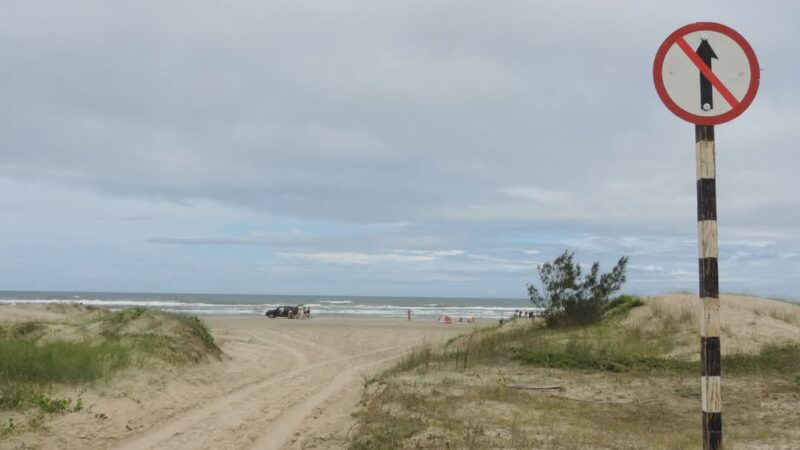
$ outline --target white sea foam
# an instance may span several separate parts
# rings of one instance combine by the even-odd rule
[[[362,316],[380,318],[392,318],[405,317],[409,309],[415,317],[437,317],[445,314],[455,317],[473,317],[487,319],[496,319],[510,316],[517,310],[536,311],[540,308],[524,308],[509,306],[465,305],[438,303],[423,303],[425,299],[420,299],[420,304],[371,304],[367,302],[359,305],[358,300],[324,300],[316,299],[313,303],[309,302],[304,305],[310,307],[314,316]],[[114,310],[119,310],[132,307],[142,307],[160,309],[168,311],[198,315],[263,315],[265,311],[284,305],[293,305],[307,299],[290,297],[285,299],[271,297],[269,302],[248,304],[238,303],[223,304],[218,302],[210,303],[191,301],[179,301],[180,295],[175,295],[176,299],[129,299],[75,298],[80,296],[71,295],[63,298],[0,299],[0,304],[81,304],[90,306],[107,307]],[[409,302],[410,298],[402,301]]]
[[[90,306],[139,306],[155,308],[182,307],[186,306],[209,307],[226,307],[231,305],[196,303],[173,301],[127,300],[112,300],[90,299],[2,299],[0,304],[80,304]]]

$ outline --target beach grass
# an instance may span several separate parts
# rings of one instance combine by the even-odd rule
[[[196,317],[139,308],[132,308],[117,312],[87,308],[84,315],[77,320],[58,322],[30,321],[0,324],[0,410],[35,408],[45,412],[62,412],[80,409],[79,402],[53,394],[59,386],[80,386],[110,379],[118,371],[134,366],[140,367],[158,361],[174,365],[183,365],[204,360],[208,355],[219,356],[221,352],[204,322]]]
[[[218,354],[220,351],[214,340],[213,336],[206,324],[203,320],[196,316],[179,313],[173,315],[188,328],[190,335],[200,339],[200,340],[208,351],[214,354]]]
[[[350,447],[359,450],[415,448],[548,448],[567,449],[590,448],[692,448],[697,441],[697,431],[685,432],[692,429],[693,417],[680,415],[665,405],[626,403],[610,404],[589,402],[518,390],[491,379],[473,385],[474,377],[468,377],[469,389],[452,389],[441,383],[441,377],[417,379],[417,386],[410,386],[407,379],[389,381],[357,418],[359,427]],[[423,392],[409,396],[409,391]]]
[[[518,318],[505,325],[483,328],[450,340],[443,346],[423,345],[406,354],[398,363],[376,376],[368,386],[351,440],[351,448],[363,450],[386,448],[631,448],[677,449],[695,447],[699,441],[699,362],[694,354],[684,354],[687,327],[696,327],[696,318],[690,308],[665,308],[657,303],[648,304],[641,323],[624,322],[632,310],[646,304],[641,299],[627,298],[609,307],[600,323],[591,326],[551,329],[539,321]],[[773,343],[762,346],[759,351],[725,353],[721,359],[725,375],[728,438],[741,442],[765,442],[779,447],[797,440],[796,426],[800,413],[782,413],[800,391],[800,343]],[[758,421],[749,413],[755,408],[762,408]],[[788,322],[786,314],[776,319]]]
[[[0,340],[0,380],[8,382],[55,383],[74,384],[91,382],[129,364],[131,348],[119,341],[115,341],[97,343],[60,341],[40,343],[29,340]]]
[[[695,318],[690,309],[668,310],[656,304],[652,306],[650,315],[658,325],[654,327],[634,326],[622,327],[620,322],[630,310],[643,304],[639,298],[627,297],[625,301],[612,303],[601,323],[583,327],[548,328],[540,321],[517,319],[508,327],[495,326],[478,329],[467,335],[452,339],[443,346],[422,345],[409,352],[394,366],[383,372],[382,377],[415,369],[423,369],[432,365],[445,365],[449,367],[465,369],[474,364],[508,361],[539,367],[608,372],[630,372],[656,375],[693,374],[699,369],[697,361],[687,355],[669,355],[673,350],[683,343],[679,330]],[[800,372],[800,343],[777,345],[766,345],[757,353],[734,353],[721,355],[727,373],[739,375]]]

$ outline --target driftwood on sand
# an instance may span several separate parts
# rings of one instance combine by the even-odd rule
[[[508,385],[509,388],[517,389],[530,390],[564,390],[563,386],[559,385],[534,386],[527,385]]]

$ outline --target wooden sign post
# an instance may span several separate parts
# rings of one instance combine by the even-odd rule
[[[702,303],[702,316],[700,322],[701,360],[701,399],[703,446],[704,450],[722,449],[721,354],[719,313],[720,309],[716,193],[715,141],[714,126],[731,120],[741,114],[753,101],[759,85],[759,66],[752,48],[740,34],[725,25],[705,22],[688,25],[673,32],[661,45],[654,60],[653,75],[658,94],[669,110],[681,118],[695,125],[699,278],[699,296]]]

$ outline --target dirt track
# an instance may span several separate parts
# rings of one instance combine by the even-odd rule
[[[229,383],[234,386],[195,404],[179,405],[174,413],[168,415],[155,411],[158,421],[141,417],[134,432],[115,442],[109,448],[126,449],[233,449],[344,448],[351,421],[350,413],[356,408],[365,377],[415,345],[425,341],[438,341],[468,329],[462,326],[446,326],[398,321],[354,320],[318,320],[304,321],[240,319],[210,319],[210,323],[230,360],[224,363],[237,369],[235,378],[227,369],[215,375],[224,379],[207,379],[202,382]]]

